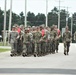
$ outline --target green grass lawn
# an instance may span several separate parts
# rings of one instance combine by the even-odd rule
[[[11,51],[8,49],[4,49],[0,48],[0,53],[2,52]]]

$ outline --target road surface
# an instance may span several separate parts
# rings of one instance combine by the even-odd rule
[[[15,75],[37,75],[35,74],[40,75],[76,75],[76,44],[71,44],[70,49],[69,55],[67,56],[66,57],[63,53],[64,49],[63,44],[60,44],[59,47],[59,53],[46,55],[47,56],[37,57],[32,57],[34,56],[28,57],[24,57],[20,56],[12,57],[8,56],[10,55],[10,52],[8,52],[0,53],[0,75],[12,75],[10,74]]]

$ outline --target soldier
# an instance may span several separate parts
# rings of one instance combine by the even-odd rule
[[[57,27],[57,25],[55,25],[54,30],[56,31],[56,35],[55,44],[56,53],[58,53],[58,52],[59,40],[61,36],[60,33],[60,31]]]
[[[9,35],[9,41],[11,45],[12,50],[11,51],[12,54],[10,55],[12,56],[16,54],[17,54],[17,41],[18,31],[17,33],[16,29],[14,25],[12,28],[12,30]]]
[[[33,36],[32,45],[32,53],[34,53],[35,49],[35,42],[34,35],[35,37],[36,27],[34,25],[32,28],[32,32],[31,30]]]
[[[39,26],[38,28],[37,26],[36,31],[33,37],[35,38],[33,38],[35,43],[35,48],[34,55],[36,58],[36,55],[40,56],[41,52],[41,44],[40,39],[41,41],[41,34]]]
[[[63,33],[63,37],[64,49],[64,55],[68,55],[69,51],[70,43],[72,40],[71,33],[68,28],[68,26],[65,27],[65,32]]]
[[[31,50],[30,45],[30,40],[31,38],[29,34],[29,29],[27,28],[25,28],[25,32],[23,36],[23,49],[22,56],[24,56],[24,57],[28,55],[30,52],[30,48]]]
[[[49,53],[50,47],[50,31],[49,27],[47,27],[45,28],[46,38],[46,54]]]
[[[22,31],[20,31],[23,36],[24,33],[24,26],[22,25],[20,25],[20,30]]]
[[[23,36],[21,32],[20,32],[18,37],[17,38],[17,52],[20,56],[23,50]]]
[[[54,29],[54,26],[52,26],[50,30],[51,30],[50,33],[50,53],[53,53],[54,55],[55,51],[55,43],[56,33]]]
[[[74,34],[74,40],[76,44],[76,30]]]
[[[41,39],[41,54],[44,55],[45,55],[46,49],[46,40],[47,38],[44,27],[41,26],[40,28],[42,36]]]

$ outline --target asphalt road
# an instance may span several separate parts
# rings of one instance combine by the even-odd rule
[[[63,44],[60,44],[59,47],[59,53],[46,55],[47,56],[37,57],[32,57],[34,56],[28,57],[24,57],[20,56],[12,57],[8,56],[10,55],[10,52],[8,52],[0,53],[0,75],[12,75],[10,74],[17,75],[37,75],[35,74],[40,75],[76,75],[76,46],[75,44],[71,44],[70,49],[69,55],[67,56],[66,57],[63,53],[64,49]]]

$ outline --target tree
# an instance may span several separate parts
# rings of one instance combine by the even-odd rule
[[[3,26],[4,22],[3,24],[4,20],[4,14],[3,10],[0,9],[0,36],[2,34]]]
[[[66,16],[67,14],[65,10],[61,10],[60,15],[60,30],[66,26]]]
[[[27,21],[28,21],[32,24],[29,26],[35,25],[35,14],[30,12],[28,12],[27,15]]]
[[[45,15],[41,13],[38,13],[36,16],[36,24],[37,26],[43,24],[45,24]]]
[[[19,16],[20,16],[20,24],[24,24],[24,13],[22,11]]]
[[[56,24],[57,26],[58,22],[58,10],[55,6],[53,10],[52,8],[52,11],[48,13],[48,26],[53,26],[51,25]]]

